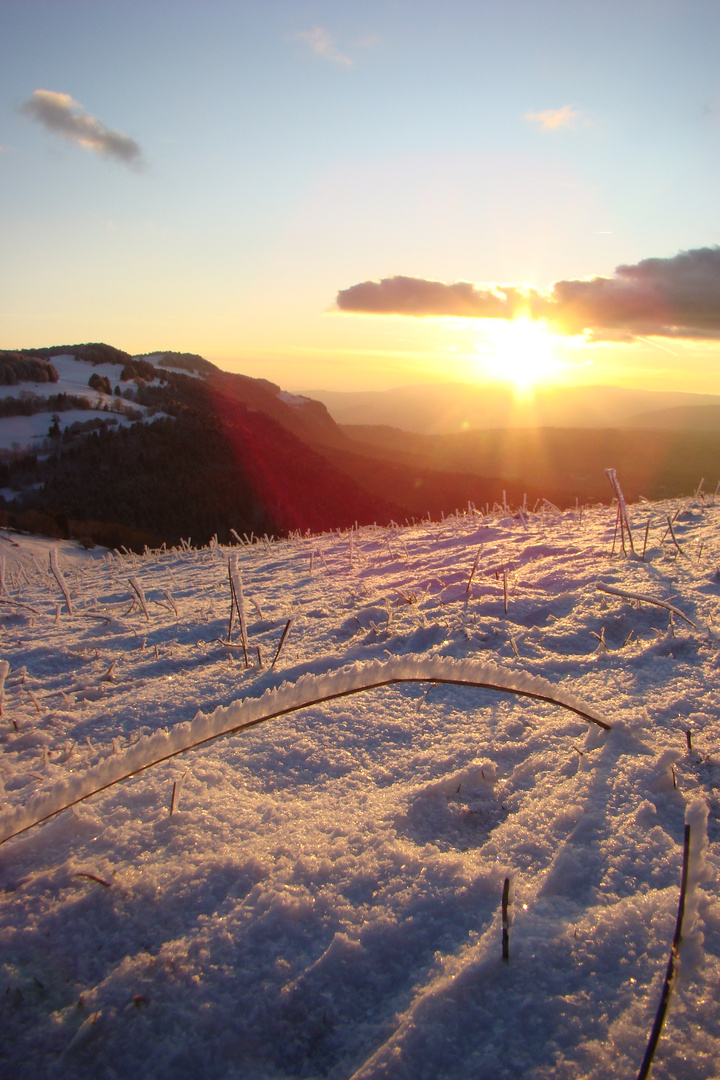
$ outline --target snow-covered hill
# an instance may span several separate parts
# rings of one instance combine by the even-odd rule
[[[497,666],[506,685],[529,688],[538,676],[612,726],[610,732],[559,705],[469,686],[400,683],[304,708],[188,751],[101,792],[0,846],[0,1073],[9,1076],[208,1078],[332,1077],[483,1080],[636,1076],[660,995],[676,919],[686,806],[700,797],[709,810],[706,880],[689,906],[680,972],[652,1075],[675,1080],[716,1077],[720,1051],[720,904],[716,896],[720,835],[717,619],[720,607],[720,507],[712,498],[629,507],[638,555],[611,555],[616,510],[602,506],[576,512],[454,517],[405,529],[371,528],[224,548],[158,550],[143,557],[58,545],[57,576],[48,569],[54,542],[2,533],[2,657],[8,664],[0,724],[0,837],[22,822],[22,807],[58,808],[88,772],[109,777],[129,755],[134,768],[199,729],[178,726],[285,683],[284,702],[297,701],[296,683],[310,674],[332,691],[378,662],[422,675],[431,659]],[[249,667],[236,622],[228,641],[230,556],[242,575]],[[505,878],[511,878],[509,960],[502,960],[501,897]],[[216,712],[210,724],[251,715],[250,708]],[[654,605],[598,589],[598,585],[658,601]]]
[[[69,353],[53,353],[50,361],[58,376],[57,382],[34,382],[26,380],[14,385],[0,385],[0,399],[24,397],[37,399],[38,406],[47,400],[47,406],[29,415],[0,416],[0,451],[31,452],[42,453],[48,449],[47,438],[52,415],[57,416],[57,430],[60,435],[74,424],[84,424],[93,419],[114,426],[123,426],[148,418],[149,410],[140,406],[127,404],[127,397],[134,401],[134,385],[127,380],[121,380],[123,365],[119,363],[90,363]],[[64,395],[85,404],[81,407],[57,410],[53,400],[59,395]],[[90,387],[88,379],[94,375],[108,382],[111,393]],[[180,369],[164,363],[161,355],[152,359],[162,365],[164,370],[199,377],[196,373]],[[158,385],[158,379],[149,384]],[[124,393],[125,399],[118,397]]]

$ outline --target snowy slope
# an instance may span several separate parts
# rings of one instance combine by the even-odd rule
[[[53,355],[51,361],[58,374],[58,381],[54,383],[22,382],[14,385],[0,386],[0,398],[16,398],[25,393],[43,399],[63,393],[88,400],[89,409],[64,410],[57,413],[60,432],[76,422],[86,422],[92,418],[100,418],[114,425],[127,426],[132,422],[122,411],[122,407],[115,396],[91,389],[87,382],[92,373],[109,378],[113,391],[119,386],[122,392],[129,384],[120,382],[121,365],[108,363],[92,365],[69,354]],[[52,409],[27,416],[0,417],[0,451],[5,450],[42,452],[47,449],[46,440],[51,422]],[[133,405],[136,415],[146,411]],[[108,417],[107,409],[112,409],[113,415]]]
[[[252,712],[225,708],[287,682],[286,703],[306,674],[331,690],[377,661],[412,674],[444,658],[500,667],[507,685],[540,677],[614,726],[607,732],[558,705],[467,686],[401,683],[304,708],[174,757],[9,840],[0,849],[0,1073],[15,1077],[472,1078],[624,1077],[637,1075],[658,1001],[677,912],[685,806],[700,795],[709,809],[707,877],[697,894],[697,925],[687,925],[677,985],[652,1075],[667,1078],[717,1078],[720,1055],[720,905],[718,901],[720,738],[717,716],[720,508],[711,500],[628,507],[639,551],[649,522],[646,557],[611,555],[616,510],[452,518],[407,529],[374,528],[236,547],[151,552],[143,558],[59,545],[58,560],[73,614],[47,564],[53,542],[2,533],[2,657],[8,664],[0,731],[0,836],[44,793],[54,806],[90,769],[107,776],[130,753],[137,768],[158,745],[180,740],[200,709],[196,728]],[[228,646],[228,558],[235,553],[242,576],[250,664],[246,669],[237,624]],[[500,900],[505,876],[511,877],[510,961],[502,961]],[[675,611],[598,590],[596,583],[670,604]],[[269,667],[289,619],[293,620],[274,669]]]

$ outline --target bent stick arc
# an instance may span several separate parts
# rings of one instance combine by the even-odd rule
[[[308,707],[380,687],[408,682],[428,682],[482,688],[559,705],[606,730],[612,729],[590,706],[541,679],[470,661],[455,661],[444,658],[403,658],[382,663],[374,662],[363,668],[347,668],[321,676],[304,676],[294,686],[286,684],[261,696],[234,703],[207,716],[200,713],[192,723],[177,726],[168,733],[161,732],[133,744],[122,754],[109,757],[96,766],[47,792],[38,794],[29,804],[0,815],[0,844],[76,805],[93,795],[190,750],[204,746],[224,735],[236,734],[265,722]]]

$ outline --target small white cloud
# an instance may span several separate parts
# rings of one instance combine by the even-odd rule
[[[137,142],[125,134],[109,129],[99,120],[85,111],[83,107],[68,94],[40,89],[32,94],[31,98],[20,106],[19,110],[22,114],[39,123],[47,130],[87,150],[132,166],[142,166],[142,152]]]
[[[529,112],[525,114],[525,119],[537,125],[544,131],[550,131],[574,127],[580,115],[579,111],[569,104],[557,109],[548,109],[541,112]]]
[[[327,29],[317,26],[310,30],[298,32],[297,37],[308,45],[316,55],[346,67],[353,67],[354,60],[337,49],[333,37]]]

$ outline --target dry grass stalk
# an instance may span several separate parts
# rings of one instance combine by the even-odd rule
[[[94,881],[107,889],[111,887],[111,883],[95,874],[88,872],[77,872],[74,876],[79,878],[83,878]]]
[[[675,535],[672,522],[668,514],[667,519],[668,527],[671,537],[675,546],[680,554],[684,554],[683,550],[680,546]]]
[[[237,562],[237,554],[232,554],[228,561],[228,571],[231,594],[231,608],[228,635],[228,641],[231,637],[234,611],[237,610],[238,619],[240,627],[241,637],[246,669],[249,667],[247,634],[246,629],[246,620],[244,606],[244,599],[241,576]]]
[[[66,582],[58,564],[58,556],[57,549],[53,549],[49,554],[50,569],[58,584],[63,594],[69,615],[73,615],[73,608]]]
[[[473,578],[477,569],[481,551],[481,545],[477,551],[465,591],[469,592]]]
[[[645,594],[627,592],[598,582],[595,587],[601,592],[630,600],[634,600],[640,603],[645,603],[662,608],[681,618],[694,629],[697,629],[697,625],[688,617],[684,613],[674,606],[664,601],[658,600]]]
[[[281,636],[276,653],[270,668],[274,668],[287,637],[293,621],[292,617],[289,618]]]
[[[509,961],[509,931],[508,912],[509,900],[510,878],[505,877],[502,896],[502,957],[504,961]]]
[[[0,663],[0,715],[2,717],[5,686],[5,681],[10,670],[10,666],[7,660],[2,660]]]
[[[679,957],[679,950],[681,941],[687,889],[690,853],[691,829],[690,824],[685,824],[681,885],[676,924],[660,1001],[644,1057],[636,1080],[645,1080],[649,1077],[652,1064],[667,1013],[672,992],[676,979]]]
[[[416,675],[395,675],[371,665],[366,678],[359,684],[346,689],[309,694],[291,704],[273,709],[251,719],[245,719],[221,731],[199,737],[194,741],[158,754],[141,764],[134,762],[124,771],[107,780],[98,780],[58,802],[54,801],[53,809],[44,808],[36,810],[37,816],[23,824],[11,824],[0,815],[0,845],[95,795],[117,784],[141,774],[161,763],[227,736],[251,730],[261,724],[309,707],[387,686],[409,683],[425,683],[472,687],[510,694],[523,698],[556,704],[606,731],[612,730],[612,725],[600,717],[584,702],[567,698],[543,680],[524,677],[524,685],[515,685],[495,669],[481,665],[477,677],[463,672],[438,673],[436,663],[432,663],[432,672],[420,670]],[[281,641],[282,645],[293,619],[289,619]],[[113,739],[113,753],[118,751],[117,739]],[[420,658],[417,663],[421,670],[424,666]]]
[[[617,478],[616,471],[614,468],[607,468],[606,472],[618,502],[618,510],[616,522],[615,535],[613,542],[612,554],[614,551],[618,525],[620,525],[622,550],[626,555],[625,540],[625,533],[627,535],[631,550],[634,552],[634,546],[632,534],[629,522],[625,500]]]
[[[133,576],[129,578],[129,583],[138,600],[148,622],[150,621],[149,612],[143,588],[137,578]]]
[[[171,802],[169,812],[169,816],[173,816],[179,800],[180,790],[188,771],[187,768],[178,782],[174,780],[172,788]]]

